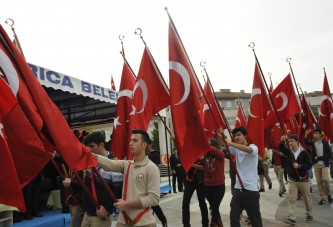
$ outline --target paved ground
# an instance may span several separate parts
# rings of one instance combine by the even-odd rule
[[[263,221],[263,225],[271,227],[284,226],[290,226],[282,222],[287,215],[288,205],[288,197],[285,193],[281,199],[278,195],[278,182],[272,168],[270,170],[270,176],[273,183],[273,188],[269,191],[266,183],[266,192],[261,193],[260,204]],[[329,204],[327,203],[321,206],[317,204],[320,200],[315,178],[312,182],[313,193],[312,194],[314,215],[314,223],[307,223],[304,221],[305,215],[305,207],[303,199],[297,202],[297,213],[296,218],[297,226],[305,226],[318,227],[333,226],[333,203]],[[181,206],[183,193],[172,194],[174,193],[161,196],[160,204],[168,220],[168,227],[177,227],[182,226],[182,213]],[[231,194],[230,189],[230,181],[229,177],[226,177],[226,192],[220,207],[220,211],[222,218],[225,227],[230,225],[229,218]],[[197,201],[196,194],[194,194],[191,201],[190,212],[191,210],[191,223],[192,227],[201,227],[201,219],[199,206]],[[243,216],[241,224],[243,226],[247,226]],[[161,179],[163,183],[167,183],[168,179],[166,177]],[[333,182],[331,178],[330,184],[333,193]],[[157,219],[158,226],[161,226],[159,221]],[[115,226],[116,218],[112,225]],[[286,185],[287,190],[288,192],[288,185]]]

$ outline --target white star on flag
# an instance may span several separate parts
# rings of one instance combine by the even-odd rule
[[[115,131],[118,125],[122,125],[119,121],[119,115],[118,117],[114,119],[114,127]]]
[[[303,126],[302,126],[304,130],[307,126],[307,124],[305,123],[303,123]]]

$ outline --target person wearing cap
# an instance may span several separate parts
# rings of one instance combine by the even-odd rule
[[[314,141],[306,138],[311,133],[310,129],[306,130],[305,135],[305,145],[311,146],[312,154],[313,167],[317,183],[319,194],[320,192],[320,198],[319,205],[322,205],[326,203],[326,197],[329,203],[333,202],[331,195],[329,181],[329,162],[331,155],[331,151],[329,143],[324,139],[323,140],[323,135],[322,131],[318,128],[313,130]]]
[[[134,156],[133,160],[111,160],[105,157],[98,155],[94,155],[99,164],[105,171],[120,172],[124,174],[124,184],[122,194],[122,199],[120,199],[113,205],[121,211],[118,217],[117,227],[136,226],[156,227],[156,220],[152,213],[151,207],[153,207],[159,204],[160,194],[160,175],[158,167],[147,157],[146,152],[150,139],[148,133],[143,130],[132,130],[132,135],[130,141],[130,150]]]

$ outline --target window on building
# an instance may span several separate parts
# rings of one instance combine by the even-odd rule
[[[237,99],[236,101],[235,99],[235,104],[237,108],[239,106],[242,105],[242,100]]]
[[[227,108],[231,108],[232,106],[232,102],[230,101],[226,101],[226,106]]]

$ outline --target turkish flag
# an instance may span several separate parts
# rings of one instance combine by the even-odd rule
[[[254,77],[251,98],[250,108],[248,120],[247,129],[249,141],[257,146],[259,151],[259,155],[263,158],[264,152],[264,119],[267,113],[270,108],[270,105],[267,94],[262,81],[257,63],[255,67]]]
[[[133,90],[133,102],[132,106],[133,110],[131,122],[132,128],[137,129],[147,130],[149,122],[153,116],[161,110],[165,108],[170,105],[170,93],[168,88],[147,46],[143,54],[139,71]]]
[[[307,147],[304,142],[305,136],[305,131],[309,128],[312,132],[314,129],[315,124],[317,124],[317,121],[314,115],[305,98],[304,93],[302,96],[301,108],[302,106],[302,111],[300,115],[299,130],[299,136],[300,142],[304,148],[308,148]],[[312,135],[313,138],[313,134],[309,134],[311,135],[308,135],[309,139],[313,139],[310,136]]]
[[[4,204],[16,207],[22,212],[26,211],[25,210],[24,200],[21,188],[17,174],[7,142],[3,124],[2,123],[3,119],[17,106],[17,101],[5,81],[0,77],[0,132],[0,165],[4,171],[2,173],[0,177],[0,183],[1,187],[0,194],[0,204]]]
[[[293,87],[293,85],[290,74],[288,74],[284,79],[274,90],[271,94],[272,97],[278,114],[281,122],[285,122],[287,119],[300,112],[300,107],[296,97],[295,91]],[[276,123],[278,122],[276,115],[273,109],[269,111],[265,120],[265,128],[271,127]]]
[[[111,140],[111,150],[115,156],[119,159],[124,159],[125,157],[129,160],[133,158],[132,152],[131,154],[130,149],[129,142],[130,144],[131,131],[130,114],[133,112],[132,105],[133,90],[135,82],[135,78],[131,70],[126,62],[124,62],[121,81],[119,90],[117,106],[116,117],[114,120],[113,129]]]
[[[190,169],[193,164],[203,155],[210,150],[210,146],[204,132],[202,122],[199,115],[200,107],[196,86],[196,82],[184,49],[174,27],[170,21],[169,26],[169,67],[171,106],[171,111],[176,143],[180,160],[186,172]]]
[[[333,140],[333,128],[332,130],[333,124],[332,120],[333,116],[333,105],[332,98],[327,78],[326,74],[325,72],[324,78],[323,89],[320,107],[320,111],[319,115],[318,124],[319,127],[332,142]]]
[[[80,170],[90,168],[98,165],[98,164],[91,152],[80,143],[68,125],[62,114],[55,104],[54,104],[40,84],[22,55],[9,38],[4,29],[0,25],[0,34],[1,38],[0,45],[0,65],[7,80],[13,92],[17,97],[20,106],[44,144],[46,151],[50,152],[56,150],[60,153],[71,170]],[[29,132],[22,130],[21,133],[25,135]]]
[[[207,103],[205,98],[202,95],[202,99],[200,107],[201,118],[203,123],[204,131],[207,139],[215,137],[214,136],[214,134],[217,128],[217,125],[213,115],[213,111],[212,111]],[[204,87],[204,92],[209,89],[209,85],[207,82]]]
[[[239,105],[238,108],[237,114],[234,127],[237,128],[235,127],[244,126],[242,127],[247,128],[247,125],[246,118],[241,105]]]
[[[16,98],[7,83],[0,77],[0,115],[1,121],[6,132],[6,143],[8,144],[15,167],[20,185],[23,187],[33,179],[47,163],[50,159],[52,154],[45,151],[43,144],[28,120],[19,106]]]
[[[111,89],[114,91],[116,91],[116,88],[113,77],[111,74]]]

